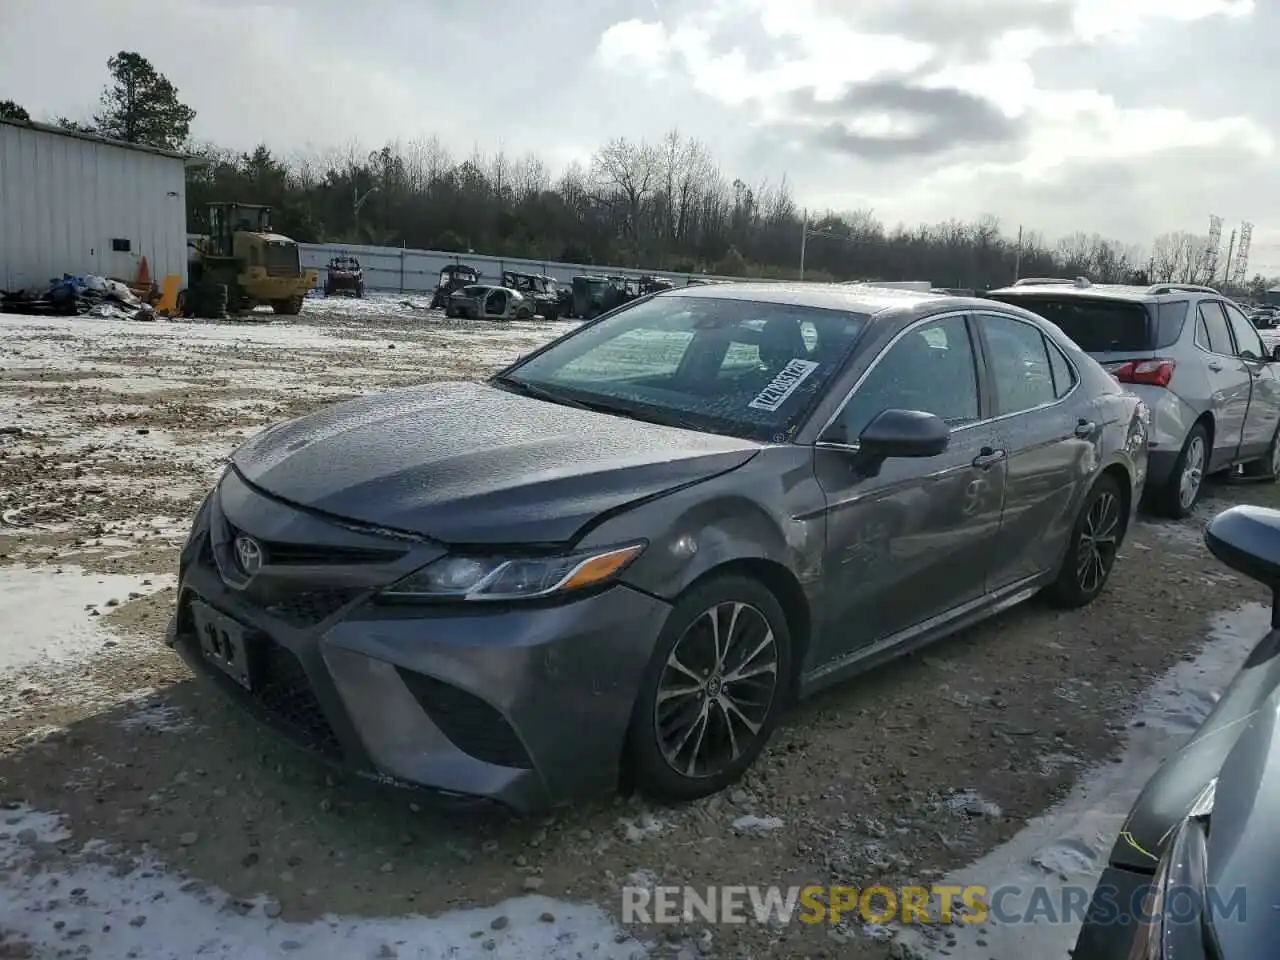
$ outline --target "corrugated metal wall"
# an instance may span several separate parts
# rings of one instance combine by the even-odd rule
[[[185,176],[183,160],[32,129],[0,123],[0,289],[15,290],[41,286],[65,273],[76,275],[94,274],[130,280],[136,278],[141,256],[146,255],[151,276],[158,283],[167,273],[178,273],[186,283],[186,245]],[[112,251],[115,239],[129,240],[129,252]]]

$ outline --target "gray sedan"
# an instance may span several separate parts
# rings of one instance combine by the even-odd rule
[[[843,285],[721,284],[680,288],[628,304],[563,336],[482,383],[436,383],[359,398],[269,429],[246,443],[200,509],[181,557],[179,593],[169,639],[192,665],[279,729],[331,758],[390,780],[532,809],[625,783],[670,800],[709,795],[738,779],[762,750],[786,703],[1045,591],[1055,604],[1079,608],[1102,592],[1145,482],[1147,410],[1051,324],[1020,308],[982,300]]]

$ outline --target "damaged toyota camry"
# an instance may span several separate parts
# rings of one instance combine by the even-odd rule
[[[1147,410],[1050,323],[1020,308],[982,300],[846,285],[742,283],[677,289],[627,304],[535,351],[484,382],[433,383],[358,398],[265,430],[239,448],[198,513],[180,559],[178,598],[168,638],[193,668],[276,728],[335,762],[394,782],[531,810],[624,784],[670,800],[703,797],[737,780],[761,752],[787,702],[1042,592],[1062,607],[1084,606],[1103,590],[1146,478]]]

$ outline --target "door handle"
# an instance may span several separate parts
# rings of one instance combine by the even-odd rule
[[[1006,451],[994,449],[990,447],[983,447],[972,462],[973,467],[985,470],[1006,458]]]
[[[1081,419],[1074,429],[1074,435],[1080,439],[1088,439],[1092,437],[1096,429],[1096,423]]]
[[[1223,368],[1220,363],[1211,361],[1212,362],[1207,363],[1207,368],[1215,372],[1220,372]]]

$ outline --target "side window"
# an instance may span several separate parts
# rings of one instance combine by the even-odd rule
[[[1047,348],[1055,398],[1061,399],[1072,389],[1076,381],[1076,373],[1060,349],[1046,337],[1045,340]]]
[[[1055,402],[1061,394],[1056,391],[1048,344],[1039,328],[1030,323],[997,314],[984,314],[980,317],[990,350],[990,367],[996,390],[998,414],[1017,413]]]
[[[1230,304],[1223,304],[1237,347],[1239,356],[1260,361],[1267,355],[1257,331],[1242,312]]]
[[[887,409],[917,410],[935,414],[953,427],[978,420],[979,400],[974,352],[965,320],[960,316],[950,316],[913,327],[882,354],[850,399],[833,425],[836,442],[853,443],[875,417]]]
[[[1173,301],[1159,304],[1156,308],[1157,320],[1157,336],[1156,349],[1164,349],[1170,347],[1177,343],[1182,334],[1189,308],[1189,301]]]
[[[1231,338],[1227,321],[1221,305],[1216,301],[1202,301],[1198,308],[1200,320],[1197,330],[1197,343],[1212,353],[1228,356],[1236,355]]]

